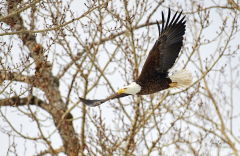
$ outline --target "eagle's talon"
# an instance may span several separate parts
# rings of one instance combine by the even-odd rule
[[[173,88],[177,86],[177,82],[173,82],[169,84],[170,87],[168,88]]]

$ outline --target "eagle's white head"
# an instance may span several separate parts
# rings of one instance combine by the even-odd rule
[[[120,89],[119,88],[118,94],[123,94],[121,93],[130,94],[136,94],[140,92],[141,90],[141,86],[135,82],[131,83],[131,84]]]

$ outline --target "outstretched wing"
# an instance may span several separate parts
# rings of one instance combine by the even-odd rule
[[[162,11],[162,28],[161,30],[158,22],[157,22],[159,34],[159,37],[155,44],[151,50],[144,65],[141,73],[139,77],[139,78],[143,78],[148,75],[156,71],[156,69],[158,73],[167,73],[168,70],[172,67],[176,60],[183,44],[183,36],[185,33],[185,22],[187,21],[183,21],[185,17],[185,16],[179,21],[182,11],[177,17],[177,11],[175,14],[170,23],[169,24],[170,18],[170,16],[171,12],[169,7],[167,22],[166,20],[166,24],[165,26],[164,15]]]
[[[116,93],[111,95],[107,98],[102,100],[87,100],[79,97],[79,98],[82,102],[88,106],[93,107],[100,105],[105,102],[112,99],[124,97],[129,95],[131,94],[125,94],[123,93],[121,94]]]

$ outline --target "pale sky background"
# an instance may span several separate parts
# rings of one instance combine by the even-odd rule
[[[37,127],[35,122],[31,122],[29,118],[25,116],[19,116],[16,108],[5,107],[1,107],[1,109],[14,127],[17,129],[23,128],[22,129],[23,134],[30,136],[35,136],[35,131],[37,131]],[[45,149],[44,145],[39,146],[35,146],[31,141],[26,141],[19,137],[15,137],[14,139],[17,144],[17,148],[18,154],[20,156],[24,155],[25,147],[29,147],[28,148],[26,155],[31,155],[36,147],[40,151]],[[204,37],[210,39],[216,34],[216,30],[219,26],[222,21],[217,13],[212,10],[210,16],[212,21],[211,28],[204,32]],[[9,145],[13,142],[13,137],[9,140],[8,136],[0,131],[0,139],[1,137],[0,146],[0,154],[6,155],[7,150]],[[96,98],[96,99],[108,96],[109,94],[105,86],[99,86],[97,90],[92,91],[88,94],[87,98]],[[75,18],[82,14],[87,10],[84,4],[83,6],[84,1],[72,3],[71,8],[72,11],[75,12]],[[102,111],[105,116],[105,121],[108,126],[112,126],[110,124],[114,116],[114,113],[108,110],[109,103],[107,102],[101,106]],[[117,90],[123,86],[126,85],[119,76],[119,72],[117,70],[114,75],[110,77],[113,87]],[[239,90],[235,90],[233,93],[234,103],[234,114],[240,113],[240,104]],[[212,47],[208,46],[204,46],[200,49],[202,59],[209,57],[209,53],[215,50],[216,46]],[[61,139],[56,132],[52,137],[52,142],[53,148],[59,148],[62,144]],[[160,20],[161,18],[160,13],[163,11],[167,14],[167,9],[160,7],[161,8],[152,16],[151,21]],[[49,123],[49,127],[44,128],[44,134],[50,134],[55,128],[55,126],[51,125],[53,123]],[[234,120],[234,133],[239,134],[240,125],[239,121]],[[80,130],[80,120],[73,121],[77,132],[81,131]],[[221,58],[220,62],[213,68],[218,69],[227,61]],[[60,89],[63,96],[65,96],[67,92],[66,86],[62,84]],[[232,46],[239,44],[240,39],[240,35],[232,41]],[[0,120],[0,124],[1,128],[6,127],[6,122],[3,122],[3,118],[1,116]],[[240,60],[239,56],[232,60],[232,64],[236,65]],[[74,117],[80,116],[77,109],[71,111]],[[39,109],[41,116],[48,116],[50,115],[43,110]],[[186,68],[190,70],[193,74],[195,69],[194,67],[188,66]],[[19,51],[18,46],[15,44],[12,51]],[[96,107],[97,108],[90,108],[92,112],[92,110],[98,111],[100,109]],[[103,59],[99,61],[105,64],[104,57],[100,57]],[[53,73],[57,74],[58,69],[53,69]],[[156,33],[157,31],[157,26],[152,26]],[[32,110],[36,109],[35,106],[31,106]],[[49,61],[53,61],[50,55],[49,57]],[[37,37],[37,41],[39,41],[41,37]],[[228,88],[226,88],[226,92],[230,92]],[[187,25],[187,32],[190,25]],[[226,70],[230,69],[227,65]],[[77,96],[72,98],[76,98],[75,102],[77,100]],[[84,22],[85,18],[80,21]],[[156,38],[157,38],[158,34],[155,34]],[[81,91],[78,95],[82,95]],[[211,5],[210,3],[204,5]],[[153,34],[154,30],[150,33]],[[183,14],[184,12],[187,10],[183,10]],[[187,59],[182,57],[181,59]],[[63,153],[58,155],[64,155]],[[105,81],[102,80],[100,83]],[[143,31],[142,29],[138,31]],[[166,5],[166,3],[163,4]]]

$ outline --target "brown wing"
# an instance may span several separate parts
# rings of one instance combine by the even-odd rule
[[[119,98],[130,95],[131,94],[123,94],[125,93],[121,94],[116,93],[111,95],[107,98],[102,100],[87,100],[79,97],[79,98],[82,102],[88,106],[93,107],[100,105],[105,102],[112,99]]]
[[[162,11],[162,28],[160,31],[160,27],[158,22],[157,22],[159,33],[159,37],[155,44],[149,53],[149,54],[144,65],[141,73],[138,79],[144,78],[150,74],[151,74],[157,70],[158,73],[167,73],[168,70],[172,67],[176,60],[183,44],[183,36],[185,33],[185,22],[187,21],[183,21],[185,17],[185,16],[178,22],[180,18],[182,12],[181,12],[176,19],[177,11],[175,14],[170,23],[169,25],[169,21],[171,12],[169,7],[167,22],[165,26],[164,15]]]

